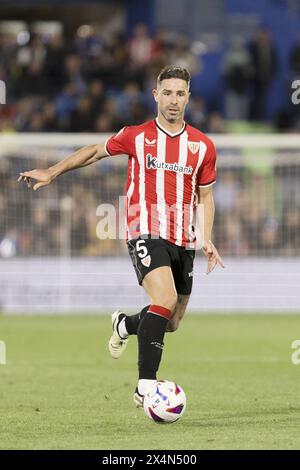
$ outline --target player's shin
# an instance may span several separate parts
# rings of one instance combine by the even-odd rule
[[[139,324],[137,335],[138,337],[138,350],[139,382],[145,379],[152,380],[156,379],[156,374],[159,367],[162,355],[164,343],[163,342],[166,326],[171,316],[171,311],[161,306],[155,305],[150,305],[146,314]]]

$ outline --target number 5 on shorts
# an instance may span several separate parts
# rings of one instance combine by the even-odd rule
[[[144,246],[145,242],[145,240],[138,240],[136,244],[136,250],[138,255],[141,259],[147,256],[148,252],[147,248],[148,247]]]

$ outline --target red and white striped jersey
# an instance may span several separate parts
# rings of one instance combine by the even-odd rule
[[[129,156],[128,164],[126,222],[127,240],[133,239],[146,234],[160,237],[180,246],[187,246],[196,239],[193,228],[193,214],[196,201],[197,186],[204,187],[212,185],[216,180],[216,151],[213,143],[205,134],[185,123],[181,131],[174,134],[168,133],[155,119],[140,125],[125,127],[117,134],[109,138],[106,142],[106,153],[111,156],[125,154]]]

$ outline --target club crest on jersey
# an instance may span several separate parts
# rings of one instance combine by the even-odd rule
[[[146,167],[149,169],[159,169],[172,171],[180,173],[189,174],[189,175],[193,173],[193,169],[192,166],[187,166],[179,165],[179,164],[175,162],[173,163],[159,162],[157,158],[148,153],[146,156]]]
[[[188,141],[188,146],[190,150],[193,154],[196,154],[199,150],[200,146],[200,142],[198,142]]]
[[[146,267],[149,267],[151,263],[151,256],[149,255],[145,257],[146,258],[141,259],[141,263]]]

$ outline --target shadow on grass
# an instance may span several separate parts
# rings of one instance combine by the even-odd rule
[[[295,415],[295,420],[299,421],[300,407],[285,407],[281,408],[272,408],[265,410],[251,410],[244,412],[245,411],[230,414],[226,414],[217,416],[213,415],[210,417],[206,416],[202,418],[195,420],[195,418],[185,419],[184,424],[187,427],[205,427],[236,426],[238,422],[248,424],[264,424],[267,420],[268,422],[273,421],[279,422],[288,420],[292,422],[293,415]]]

